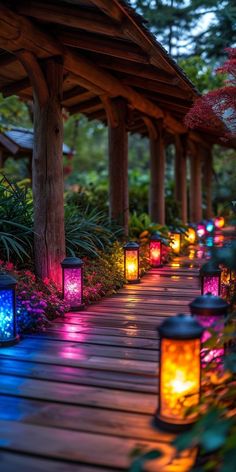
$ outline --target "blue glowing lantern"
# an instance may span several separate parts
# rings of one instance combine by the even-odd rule
[[[210,220],[206,222],[206,231],[209,235],[209,233],[213,233],[214,232],[215,226],[213,220]]]
[[[13,344],[18,341],[17,331],[16,324],[16,302],[15,298],[16,280],[11,276],[5,273],[0,273],[0,346],[3,346]]]

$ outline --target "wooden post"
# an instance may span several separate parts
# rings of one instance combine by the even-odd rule
[[[126,126],[127,106],[125,101],[121,98],[112,100],[112,105],[115,116],[114,120],[110,119],[109,122],[109,211],[110,217],[118,222],[122,227],[123,225],[125,235],[128,234],[129,206],[128,185],[128,134],[126,130]]]
[[[45,63],[44,70],[42,70],[37,60],[31,52],[23,50],[18,52],[18,57],[24,66],[30,78],[33,87],[34,99],[34,143],[32,169],[34,212],[34,245],[36,274],[43,279],[50,278],[57,284],[61,284],[61,270],[60,263],[65,255],[64,210],[64,187],[62,154],[63,138],[63,122],[61,105],[63,77],[63,66],[61,57],[50,58]]]
[[[207,150],[206,149],[205,156],[204,168],[205,180],[206,202],[206,218],[211,220],[212,216],[212,168],[213,162],[211,149]]]
[[[202,177],[201,164],[202,166],[201,158],[201,154],[199,151],[199,147],[196,147],[195,144],[192,144],[192,149],[190,161],[190,218],[191,222],[195,222],[196,223],[202,220]]]
[[[165,155],[163,137],[162,125],[159,124],[156,137],[153,133],[149,133],[150,139],[150,182],[149,205],[149,213],[152,221],[156,223],[165,224]]]
[[[186,147],[185,136],[175,135],[175,147],[176,151],[175,162],[175,197],[180,206],[180,213],[182,222],[185,224],[187,223],[187,191],[186,168]]]

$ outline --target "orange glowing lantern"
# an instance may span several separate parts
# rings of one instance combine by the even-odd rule
[[[82,310],[84,308],[83,299],[83,261],[76,257],[69,257],[64,259],[61,263],[63,274],[62,281],[63,279],[63,298],[67,301],[70,306],[70,309],[74,311]]]
[[[126,279],[128,283],[138,283],[140,282],[139,271],[139,244],[131,241],[124,245],[124,269],[125,279]]]
[[[150,240],[149,247],[150,255],[149,257],[151,266],[157,268],[162,266],[162,243],[161,239],[160,234],[159,232],[156,232],[151,235]]]
[[[165,429],[176,431],[180,431],[186,429],[196,421],[197,417],[197,412],[187,414],[187,409],[198,405],[200,398],[201,374],[201,360],[200,362],[202,328],[194,318],[188,315],[180,314],[176,316],[168,318],[158,329],[160,337],[160,363],[159,386],[159,406],[156,415],[156,420],[157,424]]]
[[[170,242],[170,246],[172,250],[175,254],[179,254],[180,253],[181,245],[181,233],[178,229],[170,233],[170,237],[171,241]]]
[[[225,221],[223,216],[219,216],[215,218],[215,227],[218,229],[220,229],[224,227]]]
[[[188,231],[187,229],[186,235],[185,237],[189,244],[192,245],[196,242],[196,232],[194,228],[190,226],[189,225]]]

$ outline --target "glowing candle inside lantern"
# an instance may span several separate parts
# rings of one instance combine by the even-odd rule
[[[125,279],[130,283],[137,283],[140,281],[139,276],[139,244],[138,244],[134,242],[128,242],[124,247],[124,267]]]
[[[209,293],[216,296],[220,295],[221,275],[221,270],[213,261],[209,261],[209,262],[203,265],[200,270],[201,282],[201,294],[203,295]]]
[[[226,317],[229,306],[227,302],[221,298],[208,293],[209,294],[203,295],[198,297],[189,304],[191,313],[202,327],[204,328],[202,339],[203,346],[201,350],[201,354],[202,364],[205,365],[211,363],[212,367],[219,365],[223,365],[224,346],[222,338],[224,327]],[[204,347],[204,343],[212,337],[212,333],[217,334],[217,346],[209,348]]]
[[[181,245],[181,236],[180,232],[176,232],[171,232],[170,236],[171,240],[170,242],[170,246],[172,250],[175,254],[179,254],[180,253]]]
[[[11,344],[15,343],[18,339],[16,328],[16,309],[15,296],[16,280],[9,275],[5,273],[1,273],[0,276],[0,346],[3,346],[7,344]]]
[[[152,267],[161,267],[162,257],[162,245],[160,237],[161,236],[157,233],[151,234],[149,246],[150,254],[150,263]]]
[[[195,421],[197,417],[197,413],[186,413],[187,409],[198,405],[200,398],[200,370],[201,366],[200,359],[200,339],[203,331],[201,327],[191,316],[185,315],[178,315],[167,320],[159,327],[160,339],[160,365],[159,388],[159,407],[156,416],[157,423],[162,426],[168,429],[184,429]]]
[[[196,232],[194,228],[193,227],[189,227],[188,229],[185,237],[189,244],[194,244],[196,240]]]
[[[83,261],[76,257],[68,257],[61,263],[63,271],[63,296],[65,300],[69,303],[71,310],[79,310],[84,307],[83,302]]]
[[[218,216],[220,217],[216,217],[215,220],[215,227],[218,229],[220,229],[224,227],[225,221],[223,216]]]

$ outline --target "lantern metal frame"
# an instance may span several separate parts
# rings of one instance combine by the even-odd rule
[[[157,330],[160,337],[160,347],[159,370],[159,402],[157,410],[155,414],[154,421],[155,426],[160,427],[161,429],[173,432],[179,432],[187,430],[196,422],[197,418],[191,419],[190,421],[186,420],[182,422],[171,420],[168,422],[163,419],[160,412],[162,399],[161,390],[162,362],[162,343],[163,339],[186,341],[196,340],[199,339],[199,344],[204,329],[201,326],[192,316],[185,314],[177,314],[176,316],[167,318]],[[201,394],[201,370],[200,347],[199,349],[199,377],[198,381],[199,389],[199,401]]]
[[[124,254],[124,272],[125,278],[129,284],[136,284],[140,283],[140,271],[139,266],[140,256],[139,252],[140,246],[139,244],[133,241],[129,241],[123,246]],[[136,251],[137,253],[137,272],[138,278],[134,279],[129,279],[131,280],[126,279],[126,260],[127,258],[125,253],[129,251]]]
[[[151,264],[151,242],[159,242],[160,244],[160,264],[152,264],[150,265],[154,268],[159,268],[163,267],[162,260],[162,239],[160,233],[156,231],[157,232],[152,233],[149,240],[149,259]]]
[[[203,291],[204,289],[204,278],[207,277],[218,277],[218,292],[217,296],[220,296],[221,290],[221,272],[222,272],[218,265],[213,261],[209,261],[201,267],[200,270],[201,288],[201,295],[204,295]]]
[[[0,347],[12,346],[13,345],[19,342],[20,337],[17,333],[17,323],[16,302],[16,289],[17,281],[15,278],[8,274],[4,272],[0,273],[0,291],[3,290],[12,290],[12,303],[13,325],[13,337],[10,338],[6,340],[0,338]]]
[[[71,311],[80,311],[84,310],[85,306],[83,302],[83,290],[84,286],[83,273],[83,269],[84,263],[80,258],[76,257],[67,257],[61,262],[62,272],[62,295],[64,300],[65,298],[65,287],[64,280],[65,270],[68,269],[73,269],[80,268],[81,270],[81,303],[77,305],[71,305],[70,308]]]

